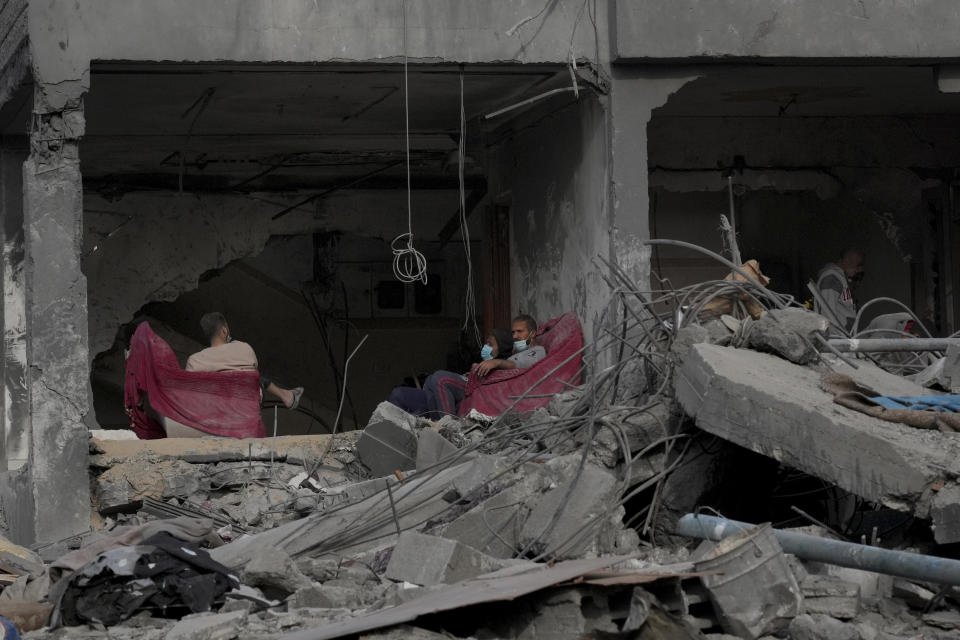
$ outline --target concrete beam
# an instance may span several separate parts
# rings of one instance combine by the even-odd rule
[[[37,78],[46,84],[43,99],[56,109],[72,91],[88,87],[90,60],[218,62],[291,62],[400,61],[405,53],[419,62],[504,63],[566,63],[572,50],[577,57],[608,58],[606,2],[591,3],[591,15],[583,10],[583,3],[551,2],[546,8],[541,0],[516,0],[509,2],[477,2],[473,0],[324,0],[273,0],[266,4],[235,0],[100,0],[95,3],[78,3],[68,0],[30,3],[29,34]]]
[[[683,360],[677,384],[677,396],[686,413],[693,417],[698,427],[731,442],[836,485],[865,499],[924,518],[929,516],[934,488],[957,474],[960,445],[947,435],[878,420],[835,404],[831,396],[819,388],[820,372],[769,355],[747,350],[698,343]],[[857,371],[844,366],[843,373],[885,395],[925,395],[930,392],[905,380],[864,364]]]
[[[812,58],[857,60],[875,58],[919,60],[960,57],[960,45],[954,36],[960,27],[960,6],[952,0],[915,0],[909,3],[885,0],[716,0],[709,2],[694,0],[615,0],[612,19],[615,31],[611,36],[614,62],[689,59],[728,61],[732,59],[777,58],[781,59]]]

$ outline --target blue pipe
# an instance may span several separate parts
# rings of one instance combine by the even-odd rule
[[[941,557],[885,549],[792,532],[774,529],[774,533],[784,551],[804,560],[816,561],[916,580],[946,585],[960,586],[960,561]],[[677,534],[696,538],[718,541],[741,531],[752,529],[756,525],[702,514],[687,514],[680,518],[675,529]]]

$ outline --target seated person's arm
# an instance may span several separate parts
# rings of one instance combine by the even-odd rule
[[[494,359],[483,362],[477,365],[475,369],[476,373],[479,377],[483,377],[487,375],[492,371],[498,369],[509,370],[519,368],[527,368],[531,367],[546,357],[546,350],[540,346],[536,346],[515,355],[508,359]]]
[[[479,377],[484,377],[493,371],[499,369],[509,370],[517,368],[517,364],[513,361],[508,359],[491,359],[477,364],[474,370]]]

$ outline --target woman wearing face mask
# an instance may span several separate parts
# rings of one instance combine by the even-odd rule
[[[395,387],[388,398],[391,403],[412,414],[436,416],[445,414],[456,415],[458,407],[464,396],[468,375],[442,370],[438,370],[430,375],[424,383],[423,390],[409,387]],[[513,342],[510,332],[496,327],[488,334],[480,351],[480,361],[486,361],[497,358],[505,358],[511,355],[513,348]]]

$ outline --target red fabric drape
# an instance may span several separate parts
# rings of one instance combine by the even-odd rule
[[[131,416],[133,430],[141,440],[166,437],[163,426],[147,415],[141,401],[146,393],[154,411],[185,425],[213,435],[240,438],[265,438],[265,429],[260,412],[261,397],[258,371],[196,372],[181,369],[174,353],[167,343],[153,332],[147,323],[143,321],[136,330],[130,343],[130,353],[127,359],[124,396],[126,412]]]
[[[582,330],[578,318],[570,312],[559,317],[540,325],[536,343],[546,348],[548,356],[532,367],[523,369],[497,370],[483,378],[478,378],[471,369],[465,397],[460,406],[459,414],[465,417],[473,408],[486,415],[497,416],[514,404],[519,396],[527,393],[538,396],[544,396],[569,390],[569,385],[579,385],[582,356],[579,352],[583,346]],[[548,405],[550,397],[523,398],[514,408],[518,411],[530,411]],[[541,382],[536,383],[556,368],[554,372]]]

